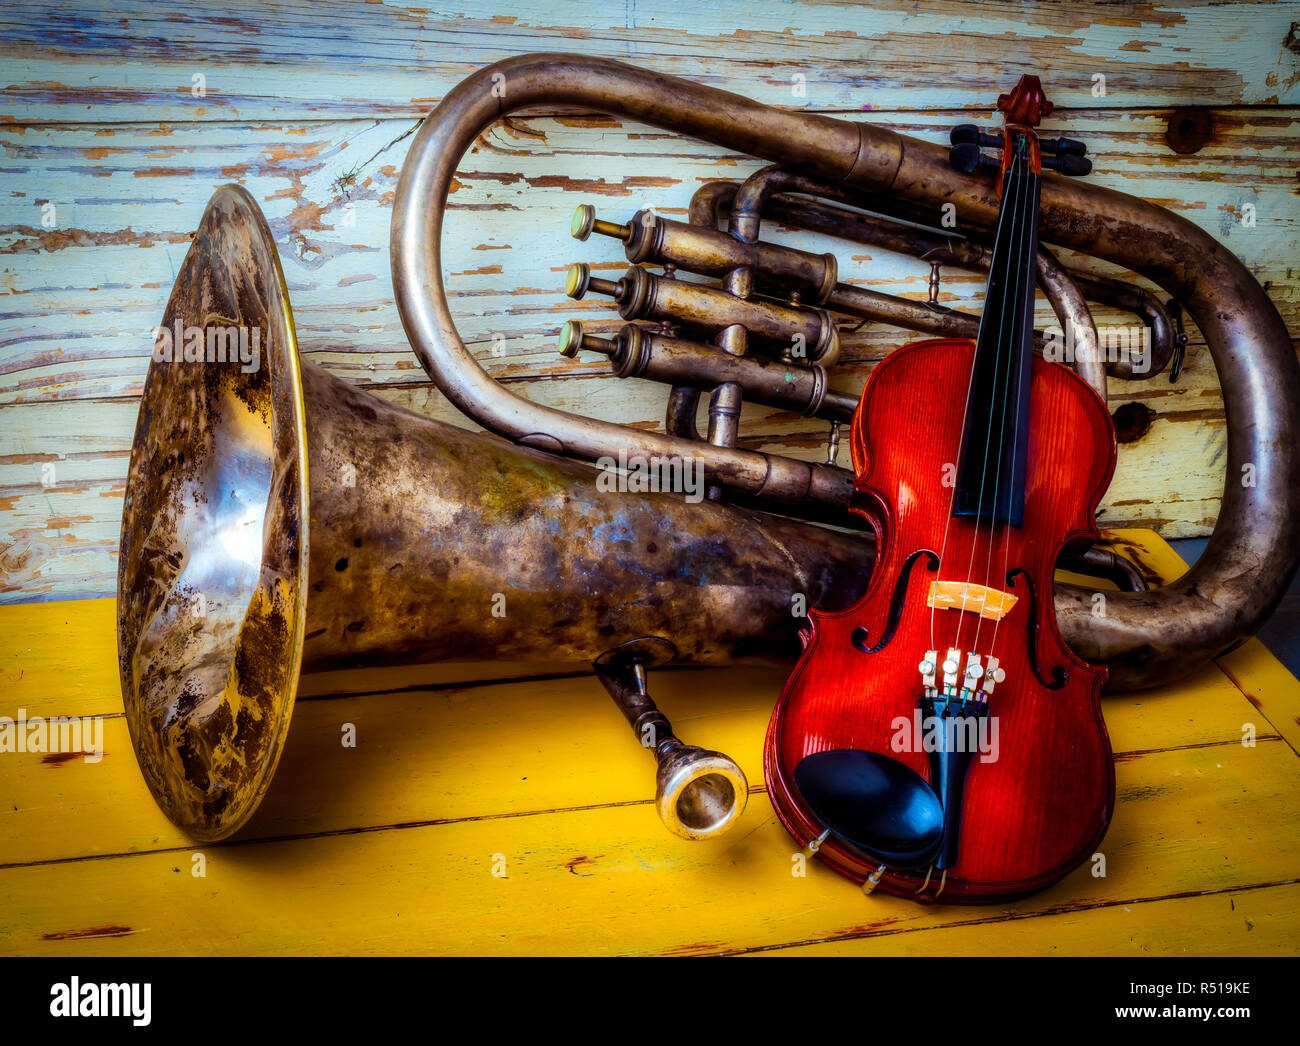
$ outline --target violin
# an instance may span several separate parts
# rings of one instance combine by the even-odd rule
[[[1033,323],[1040,179],[1043,167],[1074,175],[1091,170],[1078,142],[1040,140],[1033,129],[1051,110],[1036,77],[1024,76],[1011,94],[1000,96],[1001,136],[958,127],[950,156],[954,165],[971,172],[995,166],[999,211],[986,295],[977,338],[915,341],[891,353],[870,375],[852,421],[850,442],[855,480],[852,507],[875,531],[879,554],[864,597],[840,613],[810,611],[803,652],[774,709],[765,743],[765,774],[775,811],[792,836],[832,869],[864,886],[924,902],[982,903],[1026,895],[1057,881],[1092,855],[1107,828],[1114,801],[1112,754],[1098,699],[1106,670],[1081,661],[1061,640],[1052,602],[1059,553],[1099,540],[1093,517],[1115,466],[1115,434],[1103,399],[1068,367],[1034,354]],[[980,147],[1000,147],[999,163]]]

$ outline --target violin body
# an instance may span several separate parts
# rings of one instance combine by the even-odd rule
[[[1098,703],[1104,672],[1073,655],[1057,631],[1053,605],[1053,569],[1062,548],[1098,539],[1093,517],[1115,465],[1115,437],[1102,398],[1067,367],[1036,356],[1029,360],[1028,446],[1024,469],[1023,524],[997,524],[952,514],[952,480],[964,433],[962,390],[971,378],[975,341],[935,340],[911,343],[888,356],[871,375],[853,420],[851,442],[856,491],[853,508],[875,529],[879,556],[866,594],[856,606],[840,613],[811,612],[805,648],[774,710],[766,740],[765,767],[772,803],[788,832],[841,875],[917,901],[986,902],[1028,894],[1063,877],[1092,854],[1107,828],[1115,797],[1110,743]],[[880,763],[901,762],[945,801],[944,828],[946,861],[932,853],[897,862],[852,845],[828,827],[797,786],[800,764],[811,755],[845,750],[878,754]],[[971,677],[979,698],[981,743],[952,792],[949,767],[923,745],[924,694],[944,691],[942,669],[930,664],[933,687],[922,685],[927,652],[944,659],[950,649],[980,655],[988,676]],[[937,578],[968,585],[945,603],[931,588]],[[972,601],[971,578],[980,583],[978,604]]]

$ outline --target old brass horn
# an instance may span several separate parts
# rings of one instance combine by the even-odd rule
[[[728,758],[681,744],[645,692],[643,669],[663,663],[712,664],[747,655],[794,655],[800,620],[791,614],[791,593],[804,593],[810,605],[849,603],[862,594],[874,547],[860,538],[726,504],[597,489],[596,469],[431,420],[339,381],[298,355],[291,309],[271,234],[247,191],[227,185],[213,195],[174,286],[160,330],[175,334],[171,352],[156,349],[144,386],[125,495],[117,601],[120,676],[129,731],[146,782],[169,819],[199,841],[224,839],[248,821],[272,779],[289,725],[300,671],[355,665],[498,659],[595,660],[603,681],[639,662],[638,737],[652,723],[661,768],[658,806],[670,830],[689,838],[705,838],[733,823],[748,796],[744,773]],[[649,654],[628,661],[629,643]]]
[[[763,218],[919,256],[930,263],[980,269],[998,209],[993,174],[954,170],[947,149],[871,124],[771,107],[745,97],[609,59],[566,53],[534,53],[487,65],[451,90],[417,132],[404,164],[393,211],[391,260],[396,300],[408,338],[425,371],[457,407],[486,428],[516,443],[587,461],[614,454],[702,455],[714,495],[850,526],[851,470],[739,447],[735,423],[746,398],[826,419],[832,462],[845,403],[826,390],[838,343],[832,323],[878,320],[936,335],[974,337],[976,316],[837,282],[834,260],[760,239]],[[1300,560],[1300,365],[1279,312],[1241,262],[1205,231],[1161,206],[1083,180],[1047,173],[1041,184],[1040,240],[1134,270],[1171,295],[1169,305],[1133,285],[1067,269],[1045,248],[1038,259],[1038,281],[1064,329],[1076,332],[1081,348],[1074,362],[1081,375],[1103,391],[1106,377],[1136,377],[1132,355],[1100,361],[1088,297],[1136,314],[1151,332],[1153,373],[1181,362],[1180,315],[1184,310],[1203,335],[1223,391],[1228,431],[1223,505],[1207,549],[1183,578],[1148,592],[1108,550],[1095,547],[1078,566],[1128,579],[1130,591],[1108,594],[1105,616],[1094,615],[1091,590],[1058,582],[1054,603],[1062,636],[1081,657],[1108,667],[1108,688],[1133,689],[1160,685],[1187,674],[1250,635],[1278,603]],[[565,290],[573,297],[608,293],[627,325],[611,340],[568,326],[560,344],[567,356],[591,349],[609,357],[616,374],[672,384],[665,433],[637,431],[530,402],[493,381],[457,334],[443,281],[441,238],[444,208],[460,160],[488,126],[522,108],[571,105],[679,133],[773,163],[739,185],[709,182],[695,195],[687,223],[643,211],[620,225],[580,208],[570,231],[580,240],[594,233],[620,241],[630,267],[620,280],[595,279],[584,266],[570,270]],[[798,333],[810,351],[800,360],[780,354],[773,332]],[[963,235],[942,231],[939,211],[955,204]],[[709,430],[696,431],[696,403],[709,394]],[[671,279],[676,270],[705,277],[706,282]]]

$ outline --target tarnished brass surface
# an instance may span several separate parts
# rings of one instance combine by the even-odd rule
[[[686,501],[680,494],[601,491],[595,469],[433,421],[380,400],[306,362],[302,364],[312,479],[310,581],[303,667],[454,660],[529,659],[589,661],[612,645],[647,634],[669,635],[683,663],[714,664],[749,656],[790,657],[798,648],[791,594],[847,605],[849,594],[865,589],[872,547],[861,535],[848,535],[729,505]],[[340,482],[355,469],[355,486]]]
[[[258,367],[205,360],[150,364],[127,479],[118,588],[120,674],[127,720],[145,780],[168,817],[198,840],[224,839],[245,823],[267,789],[289,724],[299,671],[349,665],[500,659],[591,660],[612,646],[647,635],[670,635],[680,661],[701,664],[793,656],[798,646],[793,596],[802,593],[808,606],[845,606],[862,595],[873,559],[872,541],[727,504],[688,501],[679,494],[623,492],[601,486],[597,469],[430,420],[354,388],[298,357],[291,313],[271,235],[250,196],[231,185],[214,194],[183,265],[162,323],[207,329],[239,324],[261,332]]]
[[[832,317],[827,311],[798,308],[761,300],[748,300],[722,290],[655,275],[639,267],[630,268],[618,282],[591,277],[588,265],[578,263],[569,268],[564,292],[573,299],[582,299],[590,290],[613,297],[624,319],[649,319],[679,323],[715,335],[737,324],[777,347],[788,348],[796,335],[806,348],[806,355],[812,360],[828,364],[838,355],[838,337]]]
[[[1187,575],[1161,590],[1110,594],[1104,616],[1095,615],[1091,591],[1059,585],[1055,604],[1062,635],[1081,657],[1108,665],[1110,687],[1128,689],[1157,685],[1184,675],[1248,636],[1277,604],[1300,560],[1300,366],[1279,313],[1246,268],[1208,233],[1162,207],[1096,185],[1046,173],[1042,182],[1040,239],[1128,267],[1155,282],[1184,306],[1205,337],[1223,389],[1228,430],[1224,500],[1209,547]],[[798,170],[811,176],[931,214],[952,202],[964,223],[988,230],[994,223],[999,205],[992,174],[959,174],[948,163],[948,150],[874,125],[775,109],[734,94],[602,58],[557,53],[523,55],[482,68],[449,92],[419,129],[404,164],[393,213],[392,281],[405,330],[424,369],[459,409],[509,440],[588,460],[613,453],[684,455],[700,450],[687,436],[635,431],[531,403],[496,384],[478,364],[457,333],[443,285],[441,238],[444,206],[460,159],[487,127],[515,110],[537,104],[568,104],[661,127]],[[729,446],[716,446],[707,453],[710,483],[767,505],[846,505],[851,490],[847,472]],[[675,395],[672,409],[680,427],[695,427],[685,408],[688,396]],[[715,390],[711,426],[737,405],[717,402],[733,383]]]
[[[308,473],[302,395],[292,319],[274,245],[259,210],[243,189],[227,186],[213,195],[176,281],[160,327],[171,330],[177,322],[204,332],[215,327],[242,326],[260,336],[258,367],[245,373],[241,362],[151,362],[141,402],[125,493],[117,594],[119,665],[127,724],[145,780],[167,816],[199,840],[220,838],[243,822],[262,799],[286,737],[300,664],[306,607]]]
[[[675,386],[688,386],[708,390],[729,382],[740,385],[747,400],[844,423],[850,422],[858,397],[828,390],[825,368],[819,365],[751,356],[736,356],[718,352],[696,342],[650,333],[635,324],[624,325],[611,340],[584,334],[580,322],[571,320],[562,326],[559,349],[562,355],[574,356],[579,349],[605,354],[619,377],[643,376]]]

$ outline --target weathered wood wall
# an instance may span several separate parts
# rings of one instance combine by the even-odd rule
[[[1220,237],[1258,274],[1294,333],[1300,330],[1296,128],[1300,101],[1299,4],[978,4],[721,2],[688,9],[670,1],[436,5],[265,3],[173,6],[121,1],[107,4],[11,3],[0,13],[0,488],[0,602],[112,593],[122,489],[150,337],[211,188],[232,180],[246,185],[266,211],[283,259],[305,353],[351,380],[444,420],[469,425],[426,381],[407,346],[392,298],[387,247],[392,198],[412,127],[452,85],[479,66],[522,51],[575,50],[636,62],[785,106],[878,121],[938,142],[955,123],[986,120],[994,97],[1023,72],[1038,72],[1059,108],[1045,127],[1087,141],[1100,183],[1161,202]],[[568,237],[568,216],[581,201],[620,221],[641,205],[679,215],[702,180],[742,177],[758,165],[688,140],[604,117],[550,111],[499,123],[464,161],[446,232],[449,285],[461,329],[494,375],[533,399],[644,427],[661,423],[665,390],[608,376],[602,364],[565,362],[553,350],[556,329],[569,316],[612,328],[617,316],[600,302],[570,303],[559,290],[565,265],[579,259],[620,270],[621,254],[610,241],[579,244]],[[1112,406],[1140,400],[1157,414],[1148,434],[1124,447],[1102,521],[1155,527],[1168,538],[1208,533],[1217,511],[1225,437],[1218,383],[1195,330],[1181,382],[1112,383]],[[838,251],[843,277],[882,290],[923,298],[928,268],[916,262],[784,231],[780,239]],[[776,411],[746,411],[744,442],[811,457],[822,455],[822,427]],[[852,340],[837,386],[858,389],[872,365],[905,335],[873,325]],[[1170,111],[1177,106],[1209,107],[1214,135],[1197,154],[1175,155],[1164,138]],[[950,272],[942,284],[945,304],[978,310],[979,278]]]

